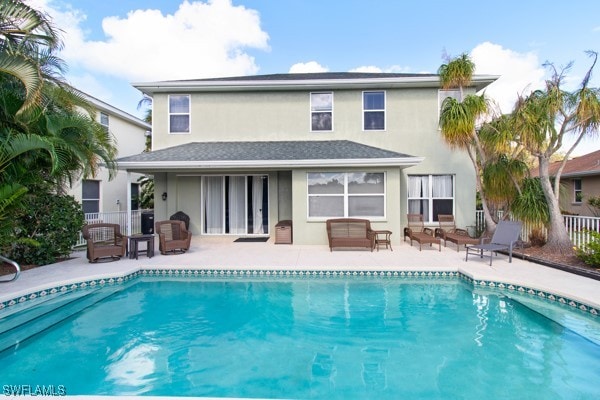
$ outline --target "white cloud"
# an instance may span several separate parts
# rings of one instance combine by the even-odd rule
[[[321,65],[315,61],[311,61],[304,63],[297,63],[291,66],[288,73],[310,73],[327,72],[330,70],[326,67]]]
[[[81,11],[70,8],[60,10],[48,0],[30,0],[31,5],[38,4],[53,17],[55,24],[65,30],[65,48],[60,56],[71,65],[80,66],[89,70],[137,81],[146,80],[192,79],[197,78],[254,74],[259,70],[253,57],[247,53],[247,48],[268,51],[268,34],[261,29],[259,13],[241,6],[233,6],[231,0],[183,1],[175,13],[163,15],[160,10],[137,10],[129,12],[125,18],[107,17],[103,19],[102,28],[106,38],[102,40],[88,40],[82,25],[86,17]]]
[[[486,94],[496,101],[503,113],[511,112],[519,94],[526,95],[532,91],[543,87],[544,83],[545,70],[534,53],[519,53],[490,42],[485,42],[475,47],[471,53],[471,57],[476,66],[476,74],[500,75],[500,78],[486,89]]]

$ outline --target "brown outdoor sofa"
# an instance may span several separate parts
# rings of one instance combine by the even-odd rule
[[[481,239],[472,237],[468,233],[465,229],[456,228],[454,217],[453,215],[438,214],[439,227],[435,231],[435,236],[442,238],[444,241],[444,247],[446,247],[448,241],[457,244],[457,252],[459,251],[461,245],[472,245],[480,243]]]
[[[119,224],[105,223],[95,223],[86,225],[82,229],[82,235],[86,242],[87,246],[87,257],[90,263],[94,263],[100,260],[111,261],[118,260],[127,254],[127,244],[128,240],[127,236],[121,234]]]
[[[340,218],[336,219],[330,219],[326,221],[326,225],[328,240],[330,251],[334,248],[367,248],[373,252],[375,235],[370,226],[370,221],[365,219],[345,218]]]
[[[159,252],[164,255],[171,254],[178,254],[185,253],[190,247],[192,234],[186,229],[185,222],[180,220],[167,220],[163,221],[159,221],[155,222],[155,232],[159,238]]]
[[[422,251],[422,244],[429,244],[431,247],[435,242],[439,247],[439,251],[441,251],[441,242],[440,238],[435,237],[433,229],[424,226],[423,218],[422,214],[407,214],[407,219],[408,225],[404,229],[404,241],[408,237],[412,246],[413,241],[419,242],[419,250]]]

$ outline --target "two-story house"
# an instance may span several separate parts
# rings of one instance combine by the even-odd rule
[[[197,235],[270,235],[279,220],[292,220],[294,244],[326,244],[325,219],[337,217],[369,218],[375,229],[390,229],[393,242],[399,242],[407,213],[422,213],[429,225],[437,225],[437,213],[454,214],[458,223],[464,226],[475,224],[475,173],[466,153],[450,149],[444,142],[438,127],[440,100],[454,92],[439,92],[439,76],[432,74],[338,73],[312,73],[308,74],[282,74],[226,78],[138,83],[133,85],[153,100],[152,152],[119,159],[119,168],[131,172],[153,174],[155,181],[155,220],[166,219],[180,209],[190,216],[190,229]],[[490,76],[475,76],[470,91],[481,90],[497,78]]]
[[[136,173],[128,175],[125,171],[119,170],[114,178],[110,181],[108,169],[100,167],[96,176],[85,179],[79,179],[67,192],[82,203],[83,212],[95,220],[97,213],[118,212],[138,209],[139,205],[137,201],[140,190],[138,179],[144,175]],[[97,110],[96,119],[115,140],[118,151],[118,157],[123,157],[141,153],[145,150],[147,136],[151,135],[151,125],[144,121],[85,93],[80,92],[88,102],[92,104]]]

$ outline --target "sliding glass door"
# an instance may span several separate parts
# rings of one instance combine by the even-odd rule
[[[268,176],[263,175],[259,176],[202,176],[202,200],[203,234],[257,235],[268,234]]]

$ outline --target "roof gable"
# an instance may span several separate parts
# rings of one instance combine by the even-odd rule
[[[588,175],[600,175],[600,150],[571,159],[567,161],[561,175],[563,177],[572,177]],[[550,163],[549,168],[549,174],[552,176],[556,175],[561,163],[561,161]],[[538,176],[537,168],[533,173],[534,176]]]

